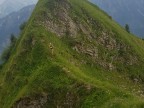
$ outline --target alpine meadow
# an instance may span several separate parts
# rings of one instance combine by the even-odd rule
[[[0,66],[0,108],[144,108],[144,41],[128,32],[118,24],[108,15],[95,5],[86,0],[39,0],[29,20],[26,24],[19,37],[13,45],[9,54],[9,58]]]

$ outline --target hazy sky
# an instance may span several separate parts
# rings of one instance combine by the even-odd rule
[[[6,0],[0,0],[0,4],[4,1]]]
[[[32,4],[37,2],[39,0],[31,0],[31,2],[29,0],[26,0],[28,2],[29,1],[29,3],[32,3]],[[0,4],[1,4],[5,1],[9,1],[7,0],[0,0]],[[16,1],[18,0],[13,0]]]

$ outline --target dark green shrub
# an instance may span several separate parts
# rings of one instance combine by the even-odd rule
[[[1,59],[2,62],[6,62],[9,58],[11,54],[13,46],[14,47],[15,46],[17,39],[12,33],[10,39],[10,44],[9,45],[3,52],[0,59]]]

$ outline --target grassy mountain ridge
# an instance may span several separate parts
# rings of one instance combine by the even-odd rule
[[[89,0],[93,3],[97,4],[97,6],[98,6],[105,11],[116,21],[121,25],[124,27],[126,23],[127,24],[130,26],[130,31],[136,35],[142,38],[144,34],[143,32],[144,26],[143,26],[144,24],[142,24],[143,20],[143,14],[142,14],[144,10],[143,6],[144,2],[143,0],[141,0],[138,2],[137,2],[134,0],[129,1],[123,0],[116,1],[110,0],[104,1],[106,0]]]
[[[103,107],[113,108],[118,107],[123,108],[134,107],[139,108],[144,106],[143,97],[143,87],[142,83],[144,79],[143,71],[144,59],[143,61],[144,54],[143,41],[129,34],[112,20],[104,13],[99,9],[85,0],[41,0],[37,5],[25,29],[21,34],[21,36],[17,43],[9,60],[3,66],[0,73],[0,106],[3,108],[8,108],[13,106],[14,108],[23,107],[53,107],[72,107],[77,108],[82,107],[86,108],[97,107]],[[53,55],[49,46],[51,42],[54,47],[54,53]]]

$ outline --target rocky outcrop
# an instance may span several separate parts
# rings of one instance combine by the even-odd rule
[[[43,105],[44,107],[44,105],[47,101],[47,95],[38,95],[34,97],[27,97],[20,99],[14,104],[12,108],[42,108]]]
[[[54,0],[58,1],[53,4],[54,8],[55,9],[51,10],[50,6],[46,13],[43,14],[45,15],[44,19],[39,22],[38,23],[43,26],[49,31],[53,32],[54,33],[61,38],[66,36],[75,41],[71,47],[72,47],[72,49],[80,54],[84,54],[84,55],[89,57],[90,58],[92,63],[99,65],[107,69],[111,70],[115,70],[117,69],[117,65],[122,64],[131,65],[135,65],[138,61],[138,59],[136,55],[132,54],[131,50],[131,46],[126,44],[125,42],[121,41],[122,40],[118,37],[116,35],[113,31],[109,30],[105,27],[99,22],[95,19],[91,17],[90,16],[86,11],[81,8],[81,15],[74,12],[73,8],[72,10],[73,6],[71,6],[67,0]],[[125,54],[130,56],[126,57]]]

